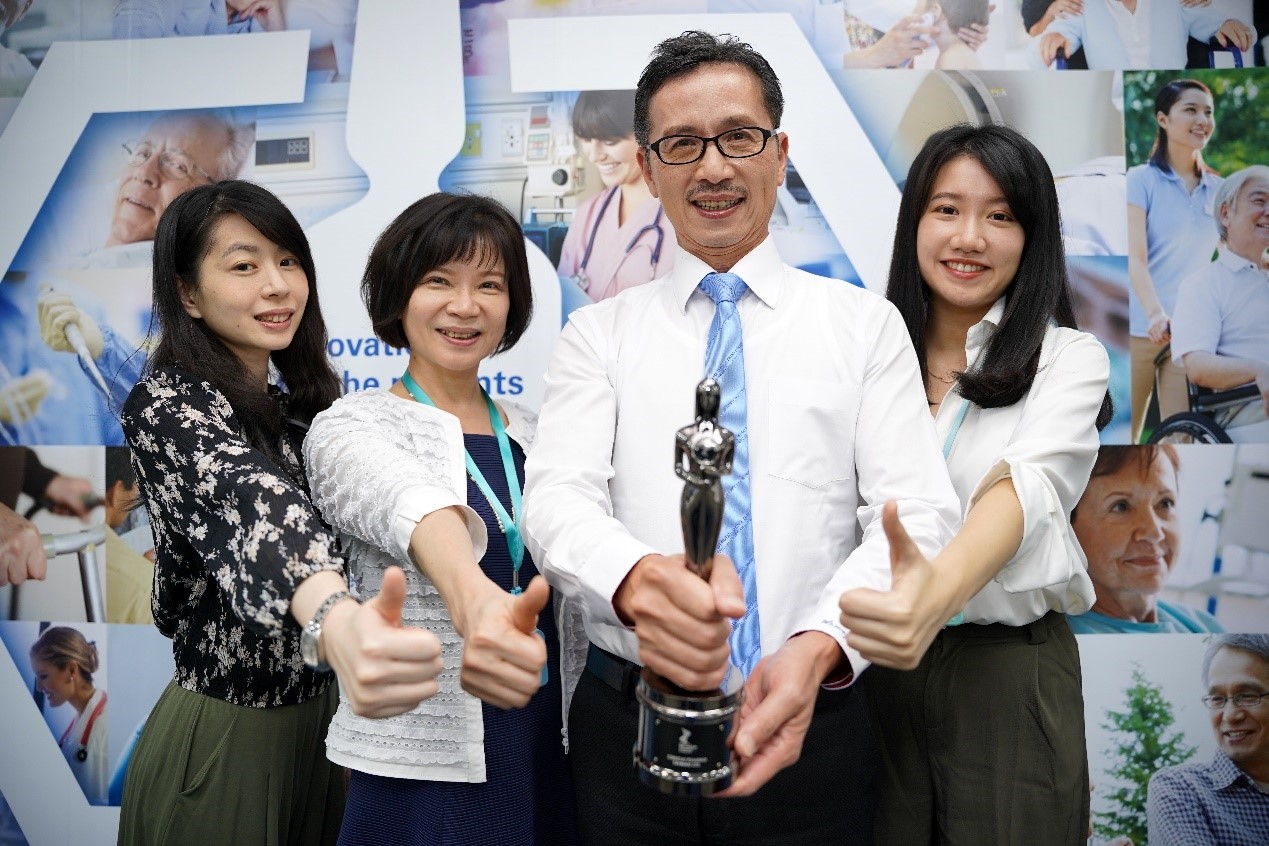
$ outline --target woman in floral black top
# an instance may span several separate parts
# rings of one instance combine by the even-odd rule
[[[154,617],[157,627],[172,640],[177,672],[147,722],[130,764],[122,802],[119,843],[334,843],[343,809],[343,773],[323,755],[322,742],[337,699],[326,662],[333,666],[358,714],[383,717],[409,710],[436,691],[440,643],[426,630],[398,625],[405,578],[396,570],[390,590],[363,606],[348,596],[342,557],[310,503],[299,455],[306,424],[338,396],[339,382],[325,355],[326,330],[318,306],[312,257],[302,229],[279,199],[252,183],[230,181],[193,188],[169,205],[159,224],[154,251],[153,298],[159,337],[144,380],[131,392],[121,417],[155,535]],[[272,363],[290,393],[267,383]]]

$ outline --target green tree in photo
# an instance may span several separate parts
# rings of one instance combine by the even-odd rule
[[[1127,834],[1136,846],[1145,846],[1147,839],[1146,805],[1149,778],[1159,769],[1184,763],[1195,754],[1195,748],[1185,743],[1184,735],[1172,729],[1174,720],[1172,708],[1157,686],[1151,685],[1135,663],[1131,684],[1125,691],[1126,707],[1123,711],[1107,710],[1102,727],[1112,733],[1114,766],[1104,772],[1111,778],[1111,787],[1102,794],[1111,802],[1111,810],[1095,812],[1095,831],[1100,837],[1111,838]]]

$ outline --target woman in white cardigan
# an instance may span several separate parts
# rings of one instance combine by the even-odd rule
[[[569,697],[584,662],[585,644],[579,617],[553,598],[524,546],[519,527],[524,452],[531,444],[536,418],[511,403],[494,404],[477,377],[482,359],[513,346],[527,327],[533,303],[523,236],[511,213],[487,198],[436,193],[413,203],[380,235],[368,260],[361,291],[377,335],[387,345],[410,350],[407,369],[393,387],[350,394],[316,417],[304,445],[314,502],[345,542],[351,578],[362,599],[376,594],[387,567],[401,566],[409,584],[401,624],[427,627],[440,637],[445,661],[438,694],[407,714],[383,720],[359,718],[342,702],[327,735],[328,758],[353,770],[340,843],[523,845],[576,842],[572,789],[561,734]]]

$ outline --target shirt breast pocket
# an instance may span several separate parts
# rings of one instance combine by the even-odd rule
[[[850,480],[853,476],[854,436],[859,398],[836,382],[798,378],[785,378],[770,387],[767,473],[771,476],[791,481],[809,488],[818,489]]]

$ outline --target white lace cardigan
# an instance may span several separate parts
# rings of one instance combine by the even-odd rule
[[[442,644],[444,663],[437,694],[406,714],[382,720],[355,716],[342,698],[327,735],[327,756],[334,763],[377,775],[428,780],[482,782],[486,780],[481,702],[461,689],[459,678],[462,644],[438,591],[413,563],[408,553],[410,537],[419,519],[436,510],[455,505],[463,512],[477,561],[486,553],[486,525],[466,504],[467,486],[462,432],[456,416],[391,394],[385,389],[372,389],[343,397],[314,419],[303,448],[314,504],[341,538],[348,561],[349,580],[363,600],[378,593],[386,566],[398,565],[408,577],[403,621],[435,632]],[[572,694],[584,666],[587,646],[579,610],[556,591],[553,602],[560,637],[564,727]],[[510,436],[528,452],[536,427],[536,416],[513,404],[502,403]]]

